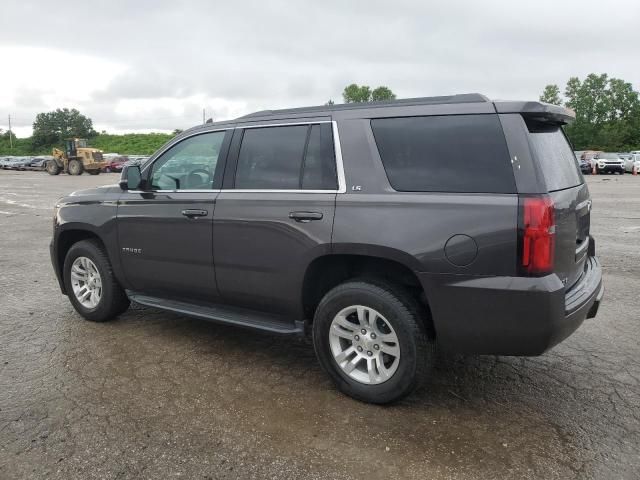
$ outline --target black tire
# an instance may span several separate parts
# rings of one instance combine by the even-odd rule
[[[424,323],[427,313],[426,309],[405,289],[382,281],[364,279],[346,282],[330,290],[321,301],[315,312],[313,327],[313,340],[315,352],[320,364],[340,391],[360,401],[377,404],[384,404],[399,400],[421,385],[428,377],[435,358],[435,343],[428,334]],[[334,358],[329,341],[329,332],[333,319],[342,309],[354,305],[362,305],[373,308],[383,315],[396,332],[401,353],[397,370],[388,380],[378,384],[364,384],[353,379],[342,370]]]
[[[46,162],[45,166],[45,170],[51,175],[57,175],[59,174],[61,170],[57,163],[53,160],[50,160]]]
[[[68,297],[77,312],[89,321],[102,322],[111,320],[128,309],[130,302],[126,294],[116,279],[104,248],[97,240],[83,240],[72,245],[66,256],[63,268],[64,282]],[[71,282],[71,268],[74,261],[81,256],[89,258],[96,266],[102,281],[102,295],[96,307],[91,309],[87,308],[80,303],[74,294]]]
[[[79,160],[70,160],[68,164],[68,171],[70,175],[80,175],[82,174],[84,170],[83,165]]]
[[[100,170],[98,169],[95,169],[91,170],[87,170],[87,172],[91,175],[98,175],[100,174]]]

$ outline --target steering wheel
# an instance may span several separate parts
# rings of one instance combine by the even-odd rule
[[[188,188],[193,188],[197,186],[199,187],[204,185],[207,188],[211,188],[213,179],[212,174],[208,171],[204,169],[197,169],[192,171],[188,174],[187,181]],[[200,174],[204,174],[205,178],[203,181],[203,176]]]

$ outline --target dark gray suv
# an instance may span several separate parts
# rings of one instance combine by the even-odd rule
[[[506,355],[538,355],[564,339],[597,311],[603,292],[601,269],[590,230],[591,197],[561,126],[574,118],[570,111],[538,102],[493,102],[478,93],[377,103],[339,105],[259,112],[231,121],[198,126],[174,138],[143,165],[125,166],[120,184],[77,192],[58,201],[50,256],[62,290],[83,318],[94,321],[110,320],[128,309],[129,301],[218,322],[283,334],[311,334],[319,362],[342,392],[367,402],[384,403],[403,397],[428,377],[436,343],[459,352]]]

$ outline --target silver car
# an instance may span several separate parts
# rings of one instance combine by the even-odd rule
[[[633,173],[634,169],[636,173],[640,173],[640,152],[636,153],[633,153],[627,156],[625,160],[625,172]]]

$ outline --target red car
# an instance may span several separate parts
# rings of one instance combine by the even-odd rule
[[[106,173],[113,172],[121,172],[124,165],[129,159],[125,156],[120,156],[106,159],[108,163],[105,167],[101,170]]]

